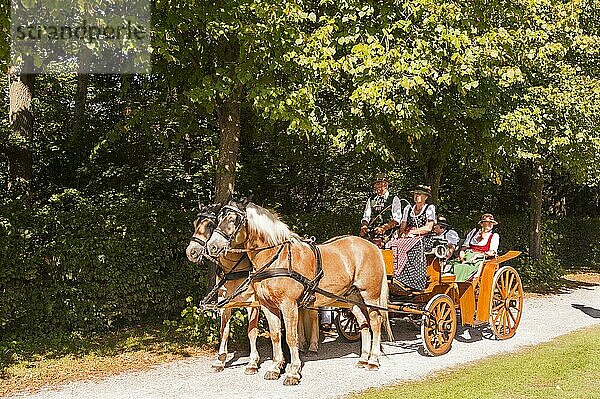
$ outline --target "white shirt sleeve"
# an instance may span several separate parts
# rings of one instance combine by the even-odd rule
[[[407,205],[404,209],[402,216],[401,222],[406,222],[408,218],[409,214],[411,210],[411,206],[409,205]]]
[[[448,230],[448,232],[446,234],[446,240],[447,240],[449,244],[456,245],[457,245],[460,239],[457,233],[453,230]]]
[[[370,222],[371,214],[370,198],[369,198],[366,203],[365,209],[363,215],[361,222],[363,221]]]
[[[477,229],[472,229],[467,235],[464,242],[462,246],[467,247],[467,248],[470,246],[471,242],[474,237],[475,233],[476,233]]]
[[[433,205],[429,205],[426,212],[427,220],[428,221],[436,221],[436,217],[435,206]]]
[[[392,203],[392,219],[399,223],[399,224],[402,222],[403,218],[401,203],[400,199],[396,196],[394,196]]]
[[[499,234],[495,233],[493,233],[492,238],[490,244],[490,248],[489,250],[494,252],[494,254],[497,254],[500,239]]]

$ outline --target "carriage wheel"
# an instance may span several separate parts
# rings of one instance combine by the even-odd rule
[[[457,316],[453,301],[450,297],[444,294],[439,294],[431,298],[425,307],[425,313],[422,317],[421,330],[421,337],[424,345],[424,349],[427,354],[431,356],[437,356],[445,354],[450,350],[457,326]]]
[[[490,305],[490,326],[494,334],[497,338],[502,340],[510,338],[515,334],[520,321],[523,307],[523,292],[521,280],[515,269],[509,266],[505,266],[498,270],[494,276],[492,292],[492,299]]]
[[[360,329],[356,318],[352,312],[348,309],[344,308],[340,308],[337,313],[339,313],[335,320],[338,335],[348,342],[355,342],[361,339]]]

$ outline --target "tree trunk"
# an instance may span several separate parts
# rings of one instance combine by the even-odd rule
[[[543,173],[543,166],[541,161],[533,161],[532,166],[530,198],[530,216],[529,239],[529,255],[531,260],[540,260],[542,255],[541,242],[541,229],[542,215],[543,193],[544,182]]]
[[[441,183],[441,179],[443,172],[443,165],[444,161],[439,159],[429,159],[426,163],[423,171],[426,184],[428,184],[431,188],[431,202],[437,206],[439,202],[439,194]]]
[[[77,160],[80,161],[85,154],[86,150],[85,145],[85,112],[87,100],[87,94],[89,82],[89,75],[87,74],[81,73],[77,75],[77,84],[74,102],[74,107],[71,121],[72,133],[70,141],[70,146],[71,148],[77,156]]]
[[[235,185],[235,177],[237,156],[239,147],[240,137],[240,123],[241,105],[239,100],[235,99],[225,99],[219,106],[218,115],[220,130],[220,136],[219,151],[216,175],[215,202],[220,203],[227,201],[234,191]]]
[[[7,186],[9,195],[14,199],[21,196],[28,197],[30,193],[30,187],[33,171],[33,165],[31,149],[30,147],[33,140],[33,113],[31,107],[34,87],[35,75],[31,74],[22,74],[18,75],[10,71],[9,74],[9,122],[12,133],[12,137],[6,145],[5,150],[8,160],[8,182]]]

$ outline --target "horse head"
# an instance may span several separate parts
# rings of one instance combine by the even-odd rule
[[[246,216],[246,208],[250,201],[247,197],[240,200],[230,200],[226,205],[221,208],[217,218],[217,225],[206,244],[207,253],[213,257],[217,257],[228,250],[233,243],[238,241],[238,235],[247,221]]]
[[[219,204],[206,205],[200,204],[199,211],[193,224],[194,230],[189,244],[186,250],[187,257],[191,262],[200,263],[206,250],[206,242],[212,235],[221,205]]]

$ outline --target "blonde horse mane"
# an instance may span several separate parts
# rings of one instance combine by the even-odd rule
[[[249,235],[263,240],[269,245],[276,245],[286,241],[299,238],[296,234],[291,232],[287,225],[281,221],[276,213],[261,207],[253,203],[249,203],[246,209],[246,213]]]

